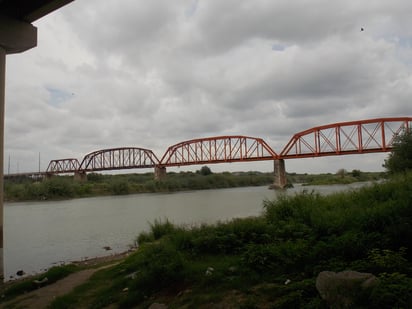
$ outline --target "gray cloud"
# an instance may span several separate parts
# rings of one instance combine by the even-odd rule
[[[145,1],[88,0],[75,2],[35,23],[39,30],[39,47],[23,54],[9,56],[7,60],[6,152],[19,162],[20,169],[36,170],[36,157],[40,151],[44,161],[65,157],[79,157],[95,149],[123,146],[138,146],[153,149],[159,156],[172,144],[198,137],[237,134],[262,137],[278,152],[294,133],[322,124],[368,118],[411,115],[412,21],[409,17],[410,6],[406,1],[397,0],[389,2],[382,0],[366,3],[354,1],[234,1]],[[305,172],[335,171],[340,168],[380,169],[382,162],[367,155],[353,160],[347,158],[315,160],[310,165],[292,159],[290,169]],[[268,162],[267,169],[273,168]]]

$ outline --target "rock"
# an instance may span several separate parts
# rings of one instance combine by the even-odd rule
[[[25,275],[25,272],[22,270],[20,270],[16,272],[17,277],[18,276],[22,276]]]
[[[164,304],[156,303],[154,303],[150,305],[148,309],[168,309],[168,306]]]
[[[48,281],[48,277],[46,277],[41,280],[36,280],[32,281],[37,285],[38,288],[47,283]]]
[[[237,271],[237,267],[233,266],[232,266],[228,268],[229,272],[233,273]]]
[[[131,280],[135,279],[138,272],[136,271],[132,273],[125,276],[125,279],[133,279]]]
[[[208,267],[205,273],[206,276],[209,276],[213,274],[214,268],[212,267]]]
[[[372,288],[378,284],[378,280],[377,277],[369,273],[362,273],[354,271],[344,271],[337,273],[329,271],[323,271],[317,276],[316,283],[316,287],[322,298],[328,303],[331,308],[348,308],[355,304],[358,297],[362,295],[364,298],[366,294],[371,292]]]
[[[285,285],[289,285],[287,284],[291,283],[291,281],[292,280],[288,279],[284,282]]]

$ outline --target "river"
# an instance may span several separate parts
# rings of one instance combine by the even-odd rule
[[[140,232],[149,230],[149,224],[157,219],[163,220],[167,219],[173,223],[189,225],[204,223],[213,223],[237,218],[260,215],[263,210],[263,201],[276,199],[279,192],[264,187],[252,187],[167,193],[140,194],[121,196],[111,196],[55,201],[6,203],[4,209],[4,270],[6,279],[14,277],[19,269],[29,274],[37,273],[56,265],[78,260],[122,252],[127,250]],[[307,187],[298,186],[287,190],[287,194],[293,194],[303,190],[314,190],[324,194],[355,188],[363,185],[361,182],[356,184]],[[111,247],[109,251],[104,247]]]

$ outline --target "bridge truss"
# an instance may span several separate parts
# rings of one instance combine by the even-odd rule
[[[51,160],[45,173],[50,174],[85,172],[108,170],[163,167],[204,164],[272,160],[340,155],[372,153],[379,152],[386,152],[392,149],[395,138],[404,131],[412,128],[412,117],[393,117],[391,118],[381,118],[331,124],[315,127],[295,134],[278,155],[263,139],[239,135],[202,138],[185,141],[169,147],[160,161],[150,149],[131,147],[125,147],[99,150],[87,154],[80,163],[77,159],[70,159]]]
[[[244,136],[222,136],[207,138],[195,139],[179,143],[168,148],[161,160],[161,166],[175,166],[212,163],[234,162],[245,161],[272,160],[276,159],[278,155],[271,148],[263,139]]]
[[[316,127],[295,134],[282,151],[279,157],[283,159],[313,157],[324,156],[384,152],[388,151],[392,148],[395,137],[405,130],[411,128],[412,121],[412,117],[404,117],[400,118],[384,118],[345,122]]]
[[[80,165],[79,170],[87,172],[88,171],[95,171],[110,170],[123,169],[146,168],[153,168],[159,164],[159,160],[151,150],[142,148],[132,147],[123,147],[121,148],[116,148],[100,150],[87,154],[83,159]]]
[[[80,165],[79,161],[75,158],[66,158],[68,159],[63,159],[51,160],[46,170],[46,173],[49,174],[70,173],[78,172]]]

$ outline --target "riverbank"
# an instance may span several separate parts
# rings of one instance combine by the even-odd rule
[[[4,198],[6,202],[61,200],[76,198],[144,193],[176,192],[197,190],[231,188],[254,186],[270,186],[273,182],[273,173],[252,172],[228,172],[203,174],[199,172],[168,173],[166,178],[160,181],[155,181],[153,173],[137,174],[107,175],[92,173],[88,175],[88,180],[83,182],[74,181],[73,176],[57,176],[39,182],[29,178],[13,179],[5,179]],[[383,173],[363,172],[357,170],[350,172],[344,172],[337,174],[319,174],[315,175],[291,173],[287,174],[288,184],[301,183],[309,185],[347,184],[355,182],[373,181],[385,177]]]
[[[7,308],[26,308],[30,309],[45,308],[52,303],[55,299],[69,293],[75,288],[84,284],[91,278],[94,273],[100,270],[111,267],[122,261],[131,254],[135,250],[129,250],[125,252],[105,256],[78,261],[74,261],[70,264],[71,270],[64,273],[62,271],[60,276],[50,276],[49,271],[35,276],[29,276],[14,280],[5,282],[1,287],[0,291],[3,296],[2,307]],[[7,298],[4,294],[8,294]]]
[[[276,201],[265,201],[263,216],[232,220],[228,222],[194,227],[183,227],[163,220],[152,223],[150,230],[138,235],[139,249],[115,265],[98,271],[82,286],[65,295],[54,300],[50,308],[104,307],[108,306],[124,308],[145,308],[154,303],[166,304],[171,308],[236,308],[243,307],[266,308],[327,308],[327,302],[320,295],[315,285],[316,277],[320,272],[350,270],[372,274],[379,279],[379,284],[361,295],[354,295],[353,301],[357,308],[372,308],[411,307],[412,287],[412,254],[409,249],[412,244],[412,207],[412,175],[408,174],[386,182],[365,187],[355,191],[322,196],[314,192],[282,197]]]

